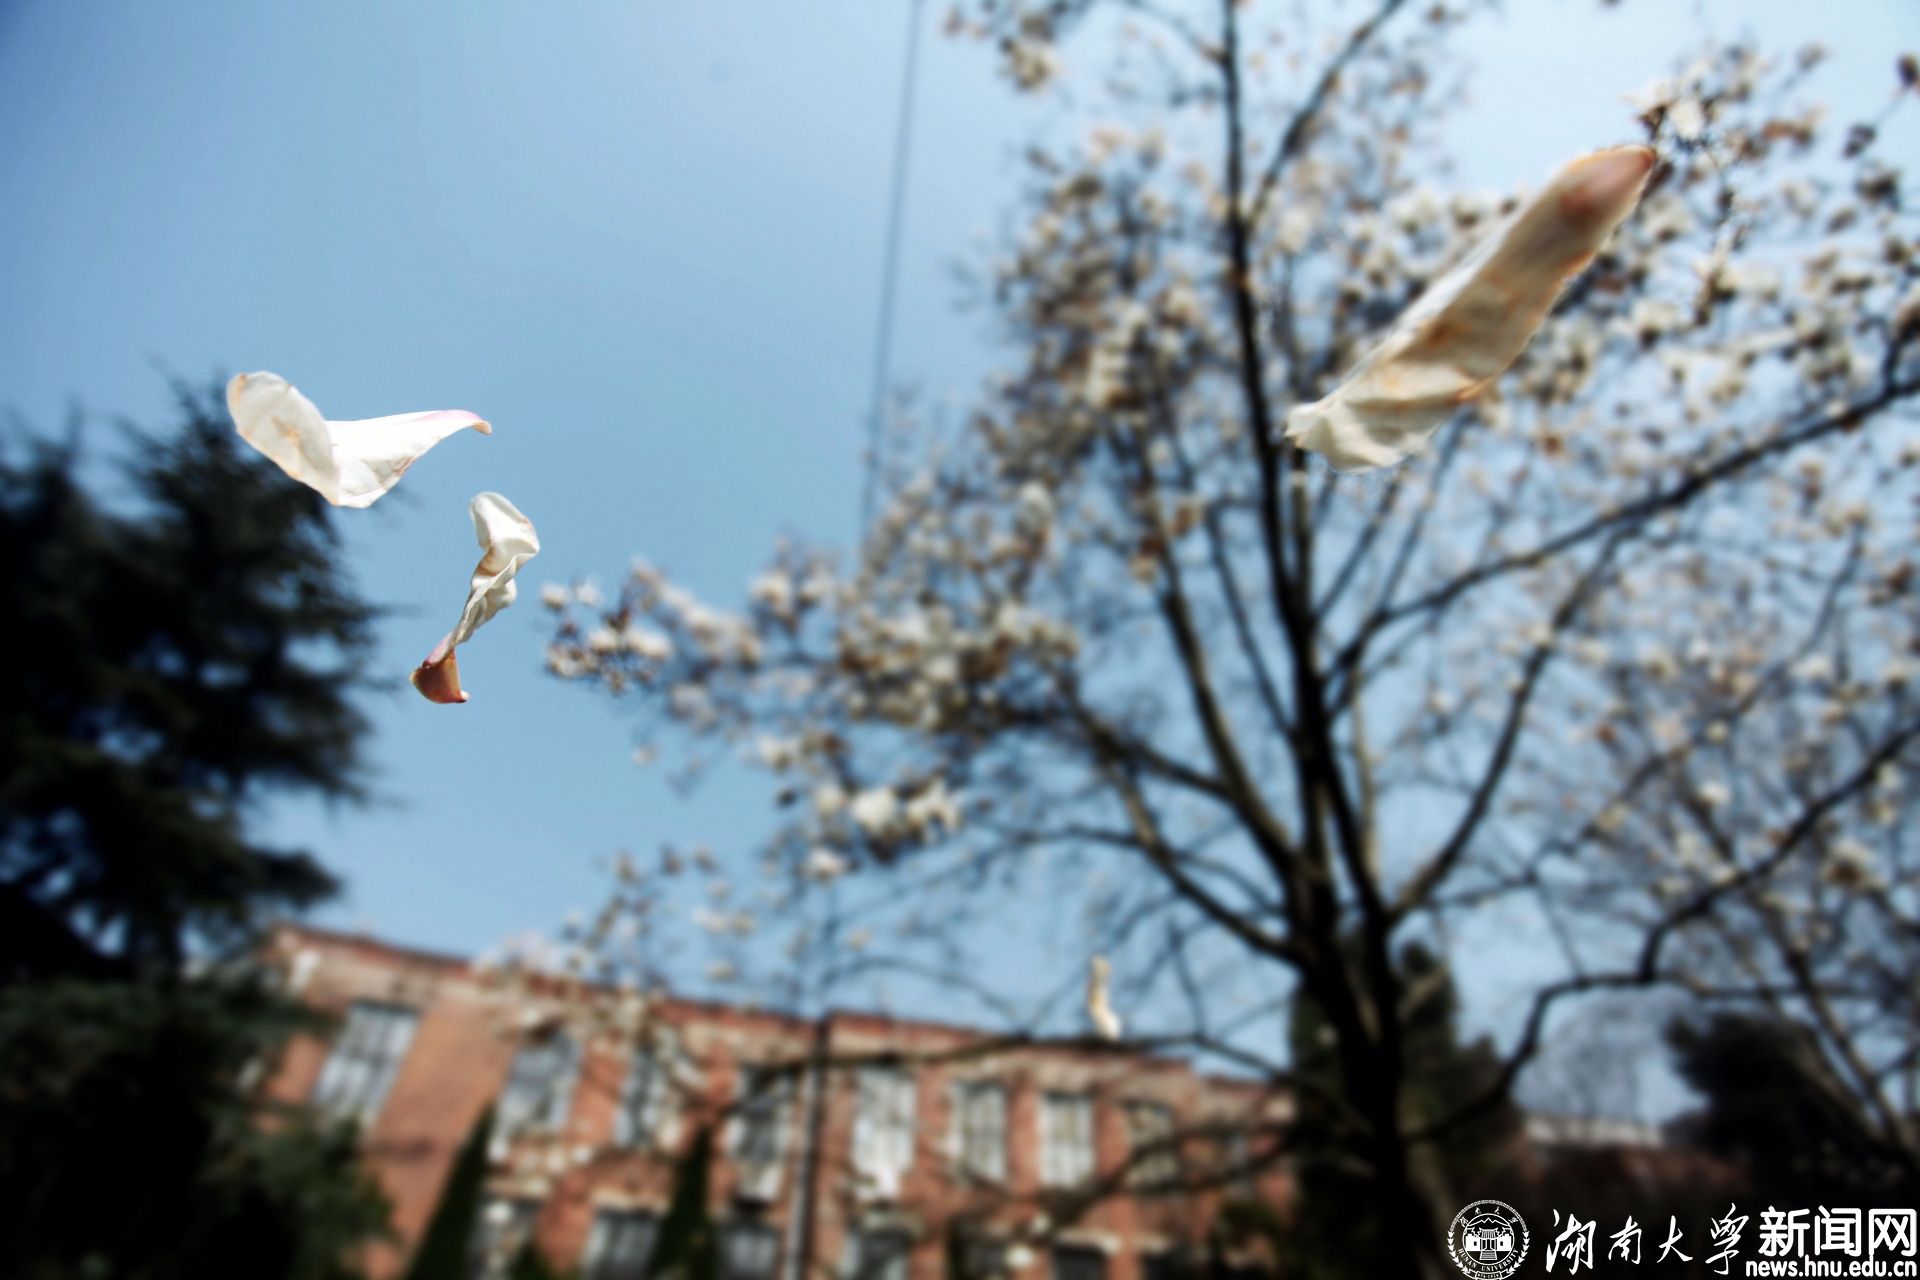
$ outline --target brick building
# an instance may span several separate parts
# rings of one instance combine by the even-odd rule
[[[1285,1119],[1282,1101],[1245,1082],[1200,1075],[1189,1065],[1080,1040],[1008,1040],[956,1026],[836,1010],[817,1019],[667,997],[642,1002],[586,985],[503,986],[466,961],[304,927],[278,932],[269,955],[303,999],[340,1019],[330,1039],[298,1038],[285,1049],[264,1088],[275,1101],[308,1102],[360,1122],[367,1160],[391,1200],[397,1243],[373,1251],[373,1280],[398,1276],[435,1206],[459,1148],[485,1106],[497,1109],[490,1202],[477,1255],[498,1255],[530,1237],[550,1261],[592,1280],[637,1278],[669,1197],[674,1163],[702,1125],[716,1135],[711,1197],[722,1271],[730,1280],[794,1280],[821,1275],[930,1280],[956,1270],[1017,1280],[1143,1280],[1169,1274],[1204,1251],[1223,1199],[1244,1198],[1284,1212],[1291,1184],[1282,1164],[1265,1156]]]

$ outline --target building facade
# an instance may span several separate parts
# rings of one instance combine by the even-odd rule
[[[367,1162],[392,1203],[395,1242],[377,1247],[369,1263],[374,1280],[400,1276],[438,1201],[458,1151],[486,1107],[495,1108],[489,1199],[476,1249],[476,1273],[530,1239],[550,1262],[592,1280],[639,1278],[669,1200],[675,1167],[700,1130],[712,1135],[714,1158],[709,1188],[721,1273],[731,1280],[794,1280],[821,1275],[926,1280],[958,1274],[1014,1280],[1152,1280],[1186,1271],[1201,1257],[1233,1268],[1269,1264],[1257,1247],[1222,1241],[1215,1229],[1223,1202],[1236,1199],[1284,1215],[1292,1182],[1276,1151],[1285,1101],[1247,1082],[1204,1076],[1185,1063],[1082,1040],[1009,1039],[950,1025],[837,1010],[816,1019],[673,998],[640,999],[579,983],[504,983],[466,961],[325,931],[289,927],[275,935],[269,956],[303,1000],[337,1020],[330,1037],[299,1037],[286,1047],[264,1086],[273,1101],[310,1104],[359,1123]]]

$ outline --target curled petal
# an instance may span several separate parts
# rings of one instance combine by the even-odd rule
[[[1395,464],[1422,446],[1455,409],[1477,397],[1520,356],[1568,281],[1582,270],[1637,203],[1656,159],[1650,148],[1632,145],[1595,152],[1571,162],[1458,267],[1436,282],[1330,395],[1289,413],[1285,436],[1300,447],[1323,454],[1337,471],[1357,471]]]
[[[1120,1039],[1123,1033],[1123,1024],[1111,1006],[1109,989],[1111,972],[1109,960],[1097,954],[1090,959],[1086,995],[1086,1007],[1089,1020],[1100,1038],[1111,1041]]]
[[[309,399],[284,379],[267,371],[236,375],[226,389],[229,409],[241,437],[283,469],[289,476],[319,492],[331,505],[366,508],[393,487],[413,462],[446,437],[468,427],[490,435],[490,424],[465,410],[437,410],[350,421],[327,421]]]
[[[467,702],[470,697],[460,686],[456,655],[444,639],[425,661],[411,673],[410,680],[414,687],[430,701],[445,704],[455,704]]]
[[[521,567],[539,553],[540,545],[534,526],[512,503],[498,493],[484,492],[471,499],[470,511],[483,554],[472,576],[468,597],[458,622],[411,675],[412,684],[429,700],[442,703],[460,703],[469,700],[460,685],[455,652],[480,626],[514,602],[517,590],[514,579]]]

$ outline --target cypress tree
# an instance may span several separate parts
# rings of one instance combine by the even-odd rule
[[[559,1275],[548,1263],[533,1241],[527,1241],[516,1254],[508,1270],[506,1280],[560,1280]]]
[[[1225,1216],[1243,1226],[1254,1225],[1281,1245],[1285,1272],[1333,1278],[1380,1275],[1387,1265],[1376,1252],[1392,1232],[1405,1228],[1382,1215],[1367,1195],[1368,1177],[1343,1159],[1352,1144],[1339,1119],[1314,1091],[1302,1090],[1289,1144],[1297,1168],[1298,1192],[1284,1237],[1271,1237],[1270,1215],[1245,1209]],[[1406,1031],[1405,1056],[1410,1067],[1409,1114],[1414,1123],[1442,1118],[1484,1093],[1498,1076],[1499,1056],[1487,1038],[1465,1039],[1460,1032],[1457,991],[1443,958],[1418,943],[1408,943],[1397,957],[1401,982],[1408,1004],[1402,1015]],[[1422,1174],[1446,1202],[1461,1202],[1500,1190],[1512,1197],[1511,1166],[1522,1141],[1523,1123],[1517,1106],[1504,1101],[1475,1123],[1455,1131],[1446,1141],[1417,1150]],[[1336,1091],[1339,1071],[1325,1019],[1310,998],[1301,993],[1293,1006],[1290,1035],[1295,1071]]]
[[[406,1274],[408,1280],[468,1280],[487,1173],[493,1114],[491,1106],[476,1120],[451,1169],[448,1180]]]
[[[679,1280],[712,1280],[718,1273],[716,1240],[708,1207],[708,1190],[712,1151],[712,1128],[703,1125],[696,1133],[688,1149],[676,1166],[672,1198],[646,1269],[647,1280],[669,1277]]]
[[[1752,1180],[1754,1197],[1782,1205],[1829,1203],[1908,1204],[1920,1202],[1920,1175],[1911,1148],[1888,1137],[1830,1065],[1810,1031],[1786,1021],[1736,1013],[1674,1020],[1666,1030],[1681,1075],[1704,1100],[1701,1106],[1675,1122],[1685,1140],[1744,1169]]]
[[[364,717],[355,705],[376,617],[341,571],[329,507],[236,442],[217,390],[180,390],[181,424],[162,436],[129,431],[120,475],[82,454],[77,433],[62,445],[11,437],[0,444],[0,607],[8,621],[11,678],[0,682],[0,1204],[0,1273],[25,1278],[95,1276],[151,1280],[221,1275],[318,1280],[352,1276],[359,1243],[384,1227],[385,1209],[358,1170],[350,1136],[289,1113],[265,1123],[243,1088],[303,1017],[251,964],[267,921],[325,898],[335,882],[308,854],[263,843],[250,821],[270,797],[291,792],[350,802],[360,795]]]

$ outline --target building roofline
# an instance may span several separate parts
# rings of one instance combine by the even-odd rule
[[[473,971],[471,959],[451,953],[387,941],[362,932],[331,928],[300,921],[284,920],[275,923],[270,930],[271,936],[288,936],[385,955],[393,958],[466,972]]]

